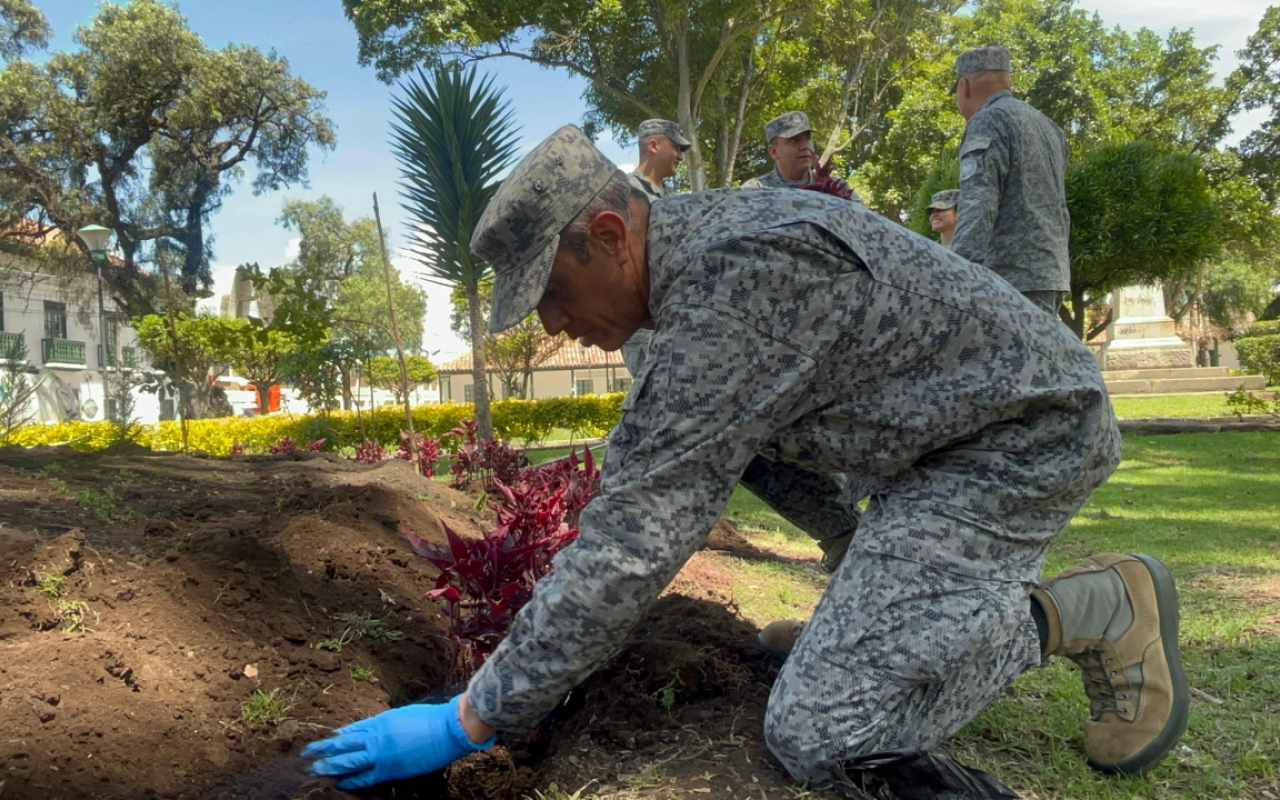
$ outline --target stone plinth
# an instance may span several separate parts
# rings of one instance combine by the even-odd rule
[[[1108,370],[1126,370],[1159,369],[1195,367],[1191,345],[1177,337],[1175,322],[1165,314],[1163,294],[1159,287],[1134,286],[1118,290],[1114,293],[1114,321],[1110,328],[1106,364]]]

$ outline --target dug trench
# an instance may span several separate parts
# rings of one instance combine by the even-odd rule
[[[434,586],[437,570],[410,550],[401,533],[405,526],[429,541],[444,542],[443,525],[474,537],[490,529],[493,517],[470,497],[415,474],[405,461],[363,466],[326,453],[213,459],[138,453],[83,454],[61,449],[0,450],[0,799],[98,798],[332,798],[349,796],[308,775],[298,750],[331,729],[405,703],[446,697],[456,677],[444,613],[421,596]],[[376,788],[364,797],[427,798],[764,798],[820,797],[792,784],[766,750],[760,729],[776,665],[753,644],[757,628],[740,617],[715,565],[717,558],[771,558],[723,523],[642,620],[614,659],[570,695],[538,731],[499,737],[499,746],[458,763],[445,774]]]

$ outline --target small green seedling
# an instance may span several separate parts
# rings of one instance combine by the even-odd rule
[[[36,578],[36,590],[50,599],[59,599],[62,595],[63,589],[66,579],[65,575],[60,575],[44,572],[38,572]]]
[[[256,688],[246,703],[241,706],[241,718],[247,724],[254,727],[262,727],[280,722],[291,708],[291,704],[283,695],[280,689],[274,689],[268,692]]]
[[[352,665],[349,669],[349,673],[351,678],[358,681],[363,681],[372,683],[376,681],[372,668],[368,667]]]
[[[59,604],[59,614],[63,624],[61,630],[65,633],[73,633],[84,629],[85,617],[89,610],[88,604],[83,600],[62,600]]]
[[[653,696],[663,708],[669,712],[673,709],[676,703],[680,690],[684,688],[684,683],[679,673],[674,673],[668,683],[655,692]]]
[[[102,491],[87,488],[78,493],[76,499],[78,504],[93,518],[107,523],[114,519],[125,520],[133,519],[134,513],[128,506],[120,507],[116,505],[121,499],[112,486]]]
[[[389,628],[386,618],[376,618],[367,612],[345,612],[334,615],[334,619],[347,627],[344,635],[351,633],[349,641],[353,642],[362,638],[368,638],[383,643],[387,643],[403,639],[405,635],[402,631]]]

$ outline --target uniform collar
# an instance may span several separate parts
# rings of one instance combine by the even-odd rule
[[[1000,99],[1006,97],[1012,97],[1011,91],[1006,89],[1007,90],[1000,90],[989,97],[980,108],[985,108]]]

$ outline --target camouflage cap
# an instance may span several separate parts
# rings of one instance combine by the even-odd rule
[[[929,213],[935,210],[945,210],[953,208],[957,206],[960,195],[960,190],[956,189],[950,189],[937,192],[932,196],[930,204],[926,210]]]
[[[789,138],[812,130],[807,114],[801,111],[791,111],[783,114],[767,122],[765,126],[766,141],[769,142],[778,137]]]
[[[1008,49],[999,45],[987,45],[989,46],[967,50],[959,55],[956,61],[956,80],[952,88],[953,93],[960,78],[973,73],[989,71],[996,71],[1011,72],[1011,57]]]
[[[682,152],[688,150],[692,143],[683,136],[678,125],[672,121],[660,119],[650,119],[641,123],[637,130],[637,140],[648,136],[657,134],[664,135],[679,147]]]
[[[591,142],[579,128],[568,124],[552,134],[525,156],[504,181],[487,206],[474,231],[470,245],[472,254],[491,263],[494,273],[493,292],[489,328],[492,334],[507,330],[533,312],[544,293],[562,231],[619,170]]]

